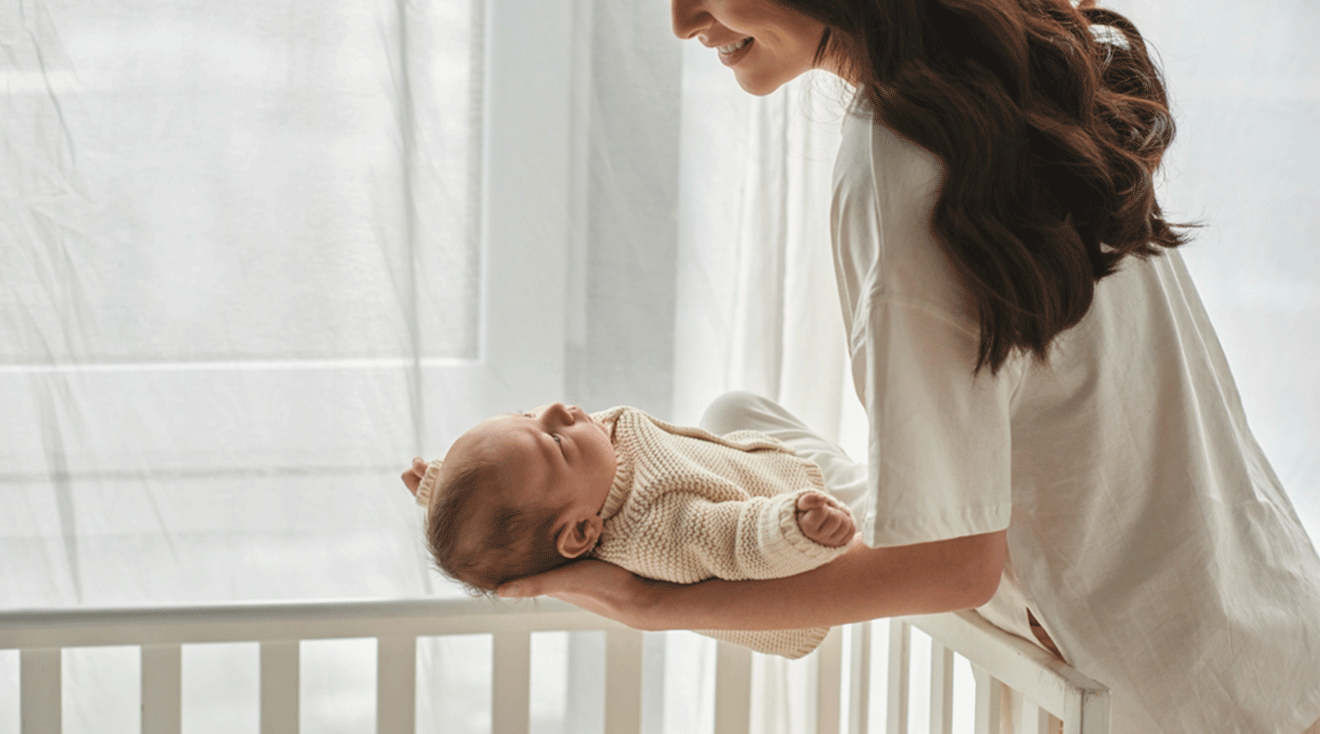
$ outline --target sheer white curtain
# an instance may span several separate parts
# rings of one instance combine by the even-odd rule
[[[709,49],[673,40],[661,0],[491,0],[179,3],[16,0],[0,10],[0,505],[0,607],[131,605],[287,598],[386,597],[458,593],[426,568],[416,513],[396,476],[411,455],[438,455],[465,426],[489,414],[563,397],[596,409],[627,402],[687,423],[720,391],[749,388],[776,398],[850,449],[865,430],[849,385],[828,247],[829,174],[844,89],[828,77],[808,77],[763,100],[743,95]],[[1320,383],[1320,260],[1315,253],[1320,104],[1320,13],[1309,0],[1114,3],[1137,22],[1163,57],[1180,129],[1162,192],[1170,215],[1209,223],[1186,252],[1238,379],[1251,423],[1313,534],[1320,534]],[[710,645],[681,634],[649,637],[648,731],[709,731]],[[255,730],[254,649],[222,646],[187,653],[185,698],[198,732]],[[536,679],[580,681],[541,689],[533,705],[536,731],[592,731],[599,639],[540,639]],[[481,731],[486,668],[481,641],[462,640],[426,647],[422,721],[446,731]],[[70,731],[131,730],[129,658],[109,650],[72,656],[66,718]],[[310,649],[325,679],[309,678],[304,717],[309,731],[360,731],[370,726],[369,701],[343,697],[365,652],[351,646]],[[803,666],[758,662],[764,731],[804,731],[811,716],[777,692],[806,683]],[[17,662],[0,656],[0,732],[13,730]]]
[[[0,8],[0,263],[0,606],[7,608],[196,603],[242,600],[390,597],[459,593],[427,569],[416,510],[396,477],[412,454],[438,454],[458,431],[490,413],[562,393],[574,8],[568,0],[545,0],[525,8],[467,0],[414,3],[350,0],[328,4],[21,1]],[[247,645],[185,649],[185,704],[192,731],[230,732],[256,726],[254,649]],[[129,731],[136,721],[136,662],[127,650],[72,653],[67,661],[66,731]],[[355,695],[364,649],[311,645],[305,722],[311,730],[360,731],[371,725],[370,701]],[[480,670],[443,663],[482,657],[466,640],[424,649],[437,697],[422,696],[422,720],[443,728],[479,709],[443,705],[483,685]],[[16,727],[16,657],[0,659],[0,732]]]

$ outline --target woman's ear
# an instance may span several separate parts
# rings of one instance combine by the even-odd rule
[[[564,558],[577,558],[594,548],[603,528],[603,519],[597,514],[579,516],[561,530],[557,540],[557,549]]]

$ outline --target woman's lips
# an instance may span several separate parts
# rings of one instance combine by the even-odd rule
[[[737,63],[745,56],[749,53],[754,43],[754,38],[748,37],[737,43],[726,46],[718,47],[719,57],[722,63],[727,66],[731,66]]]

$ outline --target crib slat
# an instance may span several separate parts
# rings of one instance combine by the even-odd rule
[[[643,633],[632,630],[611,630],[606,633],[605,704],[605,731],[611,734],[639,734],[641,730],[642,691]]]
[[[1010,713],[1005,722],[1001,722],[1001,729],[1007,729],[1002,734],[1035,734],[1035,730],[1027,728],[1031,725],[1032,710],[1036,705],[1030,701],[1019,691],[1006,687],[1007,693],[1007,699],[1004,705],[1008,708]]]
[[[492,734],[527,734],[529,727],[530,651],[531,638],[529,632],[498,632],[493,634]]]
[[[1016,734],[1054,734],[1057,730],[1052,727],[1052,718],[1047,711],[1015,691],[1015,708],[1013,720],[1017,729]]]
[[[140,648],[141,660],[141,680],[142,734],[179,734],[181,730],[181,645],[145,645]]]
[[[300,714],[299,651],[299,641],[261,641],[260,646],[260,734],[287,734],[299,731]]]
[[[929,730],[931,734],[952,734],[953,682],[954,659],[952,650],[932,638],[931,647],[930,709],[930,723]]]
[[[377,639],[377,734],[415,734],[416,655],[416,638],[411,636],[381,637]]]
[[[817,688],[816,695],[817,717],[816,734],[839,734],[841,701],[840,696],[842,673],[842,629],[837,628],[831,630],[814,653],[817,667]]]
[[[975,726],[974,730],[976,734],[1001,734],[1001,725],[1004,690],[1003,684],[985,671],[974,666],[974,675],[976,688],[975,709]]]
[[[721,642],[717,647],[715,705],[715,731],[721,734],[747,734],[750,730],[751,670],[751,651],[743,647]]]
[[[906,734],[908,721],[909,674],[909,664],[911,641],[910,627],[908,623],[894,617],[889,623],[888,678],[888,704],[886,730],[888,734]]]
[[[871,635],[871,621],[851,625],[850,668],[849,724],[848,731],[854,733],[869,731],[870,663]]]
[[[25,734],[59,734],[62,730],[61,675],[61,649],[24,649],[20,651],[20,685],[21,731]]]

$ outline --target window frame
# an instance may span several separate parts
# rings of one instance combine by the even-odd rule
[[[568,254],[575,39],[573,0],[541,0],[526,4],[472,0],[483,30],[480,231],[480,333],[478,358],[354,359],[0,366],[0,403],[9,415],[0,425],[0,481],[24,483],[175,474],[240,475],[259,470],[311,472],[374,468],[407,461],[401,450],[433,457],[474,423],[490,415],[563,397],[565,352],[565,282]],[[346,420],[345,409],[372,413]],[[418,288],[425,274],[414,272]]]

